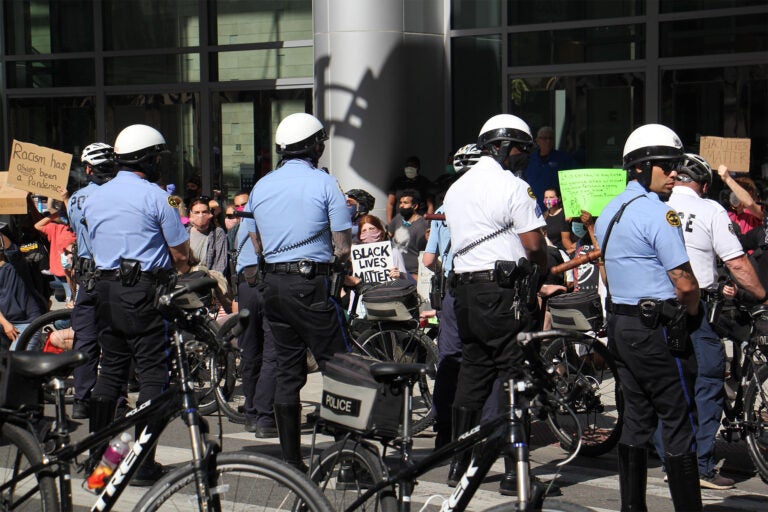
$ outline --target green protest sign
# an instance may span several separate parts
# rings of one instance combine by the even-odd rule
[[[603,209],[611,200],[626,188],[626,171],[622,169],[576,169],[559,171],[558,176],[565,217],[579,217],[583,209],[595,216],[599,216]]]

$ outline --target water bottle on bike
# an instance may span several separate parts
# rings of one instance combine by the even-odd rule
[[[99,463],[87,478],[85,482],[85,488],[95,493],[99,492],[104,488],[114,472],[115,469],[126,455],[130,449],[130,444],[133,440],[133,436],[128,432],[124,432],[111,440],[104,452]]]

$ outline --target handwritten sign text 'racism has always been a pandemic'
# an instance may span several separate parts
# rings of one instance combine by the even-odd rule
[[[29,143],[13,140],[9,168],[8,182],[16,188],[28,191],[38,195],[60,199],[66,188],[72,158],[71,154],[66,153]]]

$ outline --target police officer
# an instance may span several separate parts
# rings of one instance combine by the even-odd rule
[[[155,184],[160,175],[159,158],[167,151],[164,137],[154,128],[141,124],[129,126],[120,132],[114,144],[115,157],[119,171],[115,177],[90,194],[84,209],[96,271],[96,293],[98,297],[98,328],[102,351],[101,368],[91,397],[90,426],[93,432],[110,423],[114,416],[116,401],[129,376],[129,361],[134,357],[139,381],[138,405],[159,395],[167,384],[168,370],[168,345],[163,317],[153,304],[158,285],[166,283],[175,266],[181,273],[190,271],[187,259],[189,251],[188,235],[176,210],[177,204],[168,194]],[[135,485],[150,485],[162,475],[163,467],[155,462],[153,452],[145,464],[140,467],[131,483]]]
[[[709,190],[712,183],[712,169],[701,156],[687,153],[668,203],[678,214],[681,220],[686,249],[704,298],[716,292],[718,279],[717,258],[721,259],[735,281],[754,296],[766,298],[765,290],[761,284],[754,269],[743,250],[726,211],[718,202],[701,197]],[[696,438],[700,485],[704,488],[723,490],[732,488],[734,481],[719,474],[715,468],[715,442],[723,412],[724,400],[723,389],[726,357],[723,345],[707,319],[707,315],[702,315],[701,323],[690,333],[698,369],[695,384],[695,399],[698,423]],[[701,307],[708,313],[705,300]]]
[[[695,358],[685,333],[685,323],[700,323],[699,288],[686,252],[679,217],[665,202],[669,197],[684,155],[681,140],[670,128],[656,124],[640,126],[628,136],[623,153],[623,166],[629,172],[627,188],[606,206],[596,223],[596,235],[602,251],[607,275],[609,297],[607,301],[609,348],[616,359],[625,404],[623,428],[618,453],[622,511],[646,510],[645,491],[647,470],[646,447],[657,424],[657,418],[661,421],[670,490],[675,510],[701,510],[701,501],[694,444],[695,410],[692,385],[696,370]]]
[[[504,273],[494,269],[527,264],[547,268],[546,245],[540,229],[546,225],[530,187],[514,175],[524,160],[513,156],[524,154],[533,146],[529,126],[520,118],[506,113],[489,118],[480,131],[477,146],[487,154],[451,186],[445,196],[444,206],[454,254],[454,268],[450,283],[455,300],[454,307],[462,348],[462,360],[452,412],[454,438],[474,426],[498,376],[507,377],[522,363],[522,352],[514,340],[516,333],[531,327],[536,317],[535,303],[511,287],[521,284],[503,279]],[[455,484],[467,467],[470,453],[454,458],[449,471],[448,484]],[[505,161],[514,163],[508,170],[501,166]],[[521,272],[522,279],[530,277]]]
[[[77,238],[77,256],[74,272],[78,287],[74,308],[71,314],[71,324],[75,332],[74,349],[88,354],[89,358],[87,363],[76,368],[73,373],[75,389],[72,418],[77,419],[84,419],[89,417],[88,401],[93,387],[96,381],[100,351],[97,338],[96,295],[88,282],[94,271],[92,255],[89,242],[87,226],[83,220],[83,210],[85,201],[92,192],[114,176],[115,170],[112,146],[101,142],[95,142],[85,147],[80,157],[89,184],[74,193],[70,198],[68,204],[68,213],[70,225]]]
[[[283,458],[289,463],[304,470],[300,447],[300,413],[299,393],[306,381],[306,353],[309,348],[323,371],[326,362],[335,353],[346,350],[341,323],[341,311],[329,294],[332,263],[339,265],[348,261],[350,252],[351,223],[344,196],[336,180],[317,166],[327,135],[320,121],[310,114],[296,113],[288,116],[279,123],[275,136],[276,152],[282,157],[278,167],[258,181],[251,194],[247,208],[254,213],[256,232],[251,235],[257,253],[264,256],[265,313],[274,333],[277,357],[277,385],[274,408]]]
[[[253,219],[247,217],[242,219],[237,232],[236,241],[235,264],[238,286],[238,308],[248,308],[250,315],[248,325],[239,337],[239,345],[241,352],[241,375],[245,405],[245,430],[254,433],[256,438],[272,438],[277,437],[273,408],[276,383],[276,359],[274,337],[270,326],[264,315],[263,286],[261,282],[261,270],[258,257],[250,240],[249,233],[256,231]]]

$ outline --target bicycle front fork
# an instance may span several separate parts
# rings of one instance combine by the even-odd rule
[[[541,489],[534,489],[531,485],[529,451],[529,439],[530,417],[527,405],[528,398],[524,394],[530,384],[524,379],[516,378],[510,378],[508,382],[509,390],[509,443],[507,450],[514,459],[516,470],[517,498],[518,510],[535,510],[536,505],[542,498],[543,494]]]

